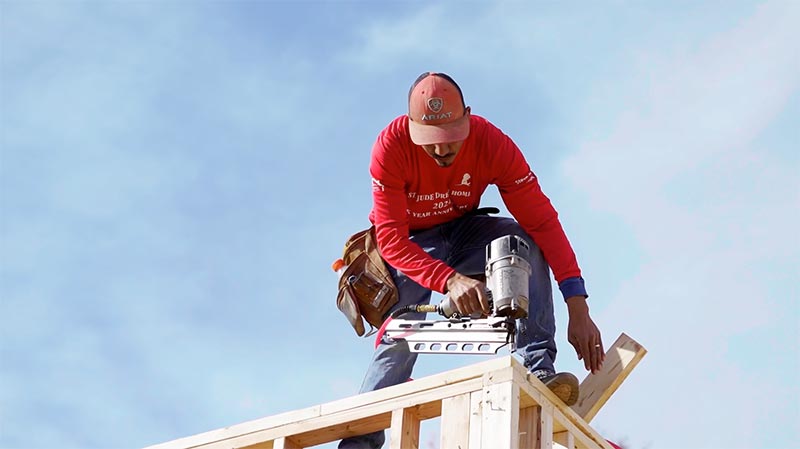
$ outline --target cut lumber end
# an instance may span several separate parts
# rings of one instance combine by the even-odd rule
[[[601,370],[596,373],[589,374],[580,385],[580,393],[577,403],[571,407],[575,412],[587,422],[591,421],[631,372],[648,351],[644,347],[623,332],[608,350]]]

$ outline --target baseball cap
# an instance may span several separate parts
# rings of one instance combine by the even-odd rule
[[[443,73],[426,72],[419,76],[409,91],[409,130],[412,141],[418,145],[424,145],[460,141],[465,140],[469,134],[469,117],[466,113],[466,109],[462,93],[459,87],[451,77]]]

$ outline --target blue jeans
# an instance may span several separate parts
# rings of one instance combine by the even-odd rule
[[[539,248],[516,221],[510,218],[476,215],[464,217],[429,229],[411,232],[410,239],[433,257],[443,261],[460,273],[466,275],[485,274],[485,248],[493,239],[508,235],[519,235],[531,246],[529,262],[532,270],[529,289],[529,311],[528,318],[517,320],[516,349],[528,371],[543,370],[554,371],[554,363],[556,355],[554,314],[550,270]],[[418,354],[410,352],[406,341],[388,342],[385,337],[376,349],[360,390],[363,393],[402,383],[410,379]],[[405,306],[430,303],[431,291],[425,288],[390,266],[390,271],[399,293],[399,300],[392,310]],[[381,430],[370,434],[344,439],[339,443],[339,449],[380,449],[385,441],[385,432]],[[425,319],[425,313],[403,315],[403,319]]]

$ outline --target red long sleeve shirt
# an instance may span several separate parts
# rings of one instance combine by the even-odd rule
[[[453,220],[478,207],[483,193],[490,184],[496,185],[508,210],[532,238],[542,251],[558,282],[571,278],[580,278],[580,271],[574,253],[559,221],[557,213],[544,193],[520,150],[508,136],[484,118],[472,115],[470,119],[470,133],[450,167],[440,167],[421,147],[414,144],[409,137],[407,115],[395,119],[379,134],[372,151],[370,167],[373,190],[373,207],[369,220],[375,225],[379,249],[385,261],[424,287],[444,293],[447,279],[456,271],[443,262],[430,256],[409,239],[409,231],[429,228]]]

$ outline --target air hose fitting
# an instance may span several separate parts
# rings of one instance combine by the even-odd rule
[[[394,319],[408,313],[431,313],[436,312],[441,314],[439,305],[410,305],[408,306],[404,306],[394,311],[390,316]]]

